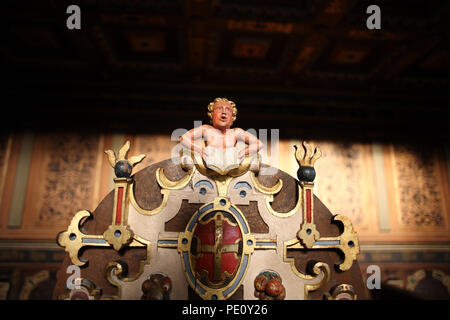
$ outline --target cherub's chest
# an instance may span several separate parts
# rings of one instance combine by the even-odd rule
[[[225,134],[221,134],[223,133],[219,132],[211,131],[213,132],[209,132],[206,136],[206,144],[209,145],[219,148],[223,148],[232,147],[234,146],[236,142],[236,138],[234,133],[232,132],[228,132]]]

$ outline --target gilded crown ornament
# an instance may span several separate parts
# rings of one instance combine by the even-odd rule
[[[147,155],[142,154],[137,156],[133,156],[127,159],[127,155],[130,148],[130,142],[126,140],[126,143],[119,149],[118,158],[113,150],[106,150],[105,152],[108,156],[109,163],[114,169],[116,177],[121,178],[125,177],[126,178],[130,178],[132,170],[134,166],[142,161]]]

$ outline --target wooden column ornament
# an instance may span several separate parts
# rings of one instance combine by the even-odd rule
[[[126,159],[130,147],[130,143],[128,140],[119,151],[118,157],[117,158],[113,150],[104,151],[108,156],[109,161],[114,170],[116,177],[114,180],[115,185],[114,198],[114,207],[111,224],[104,233],[104,238],[108,243],[112,245],[115,250],[118,251],[123,247],[131,242],[133,235],[132,231],[129,227],[127,222],[128,218],[128,198],[130,187],[133,181],[131,177],[131,173],[134,165],[142,161],[145,157],[144,154]]]
[[[299,183],[302,188],[303,220],[301,227],[297,235],[298,238],[306,248],[312,248],[315,242],[320,238],[320,234],[317,229],[314,223],[313,198],[314,181],[316,174],[314,167],[315,162],[320,158],[322,154],[320,148],[316,147],[313,153],[313,148],[305,142],[303,142],[303,156],[302,154],[302,150],[296,146],[294,146],[296,150],[295,155],[297,161],[299,165],[299,168],[297,172]]]

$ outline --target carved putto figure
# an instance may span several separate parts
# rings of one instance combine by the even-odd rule
[[[197,152],[202,155],[203,160],[208,168],[224,172],[235,168],[239,166],[245,156],[252,156],[262,149],[263,145],[259,139],[250,133],[240,128],[231,128],[231,126],[236,119],[237,111],[235,103],[225,98],[217,98],[208,105],[208,116],[210,117],[212,125],[203,125],[187,132],[179,138],[180,143],[188,149]],[[242,143],[245,145],[243,148]]]

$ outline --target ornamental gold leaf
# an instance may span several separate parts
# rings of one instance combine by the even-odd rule
[[[126,160],[126,157],[128,152],[130,148],[130,141],[126,141],[124,145],[123,145],[119,151],[118,160],[118,161],[122,160]]]
[[[132,167],[136,164],[140,163],[146,156],[147,155],[142,154],[135,156],[130,157],[130,159],[127,159],[127,155],[130,148],[130,141],[126,141],[124,145],[121,147],[117,157],[113,150],[107,150],[104,152],[108,155],[108,160],[112,167],[114,168],[118,161],[125,161],[129,162]]]
[[[147,155],[142,154],[141,155],[135,156],[130,157],[128,160],[131,164],[133,167],[136,164],[140,163],[146,156]]]
[[[116,156],[114,151],[112,150],[107,150],[104,152],[108,155],[108,159],[111,166],[114,167],[116,163]]]

